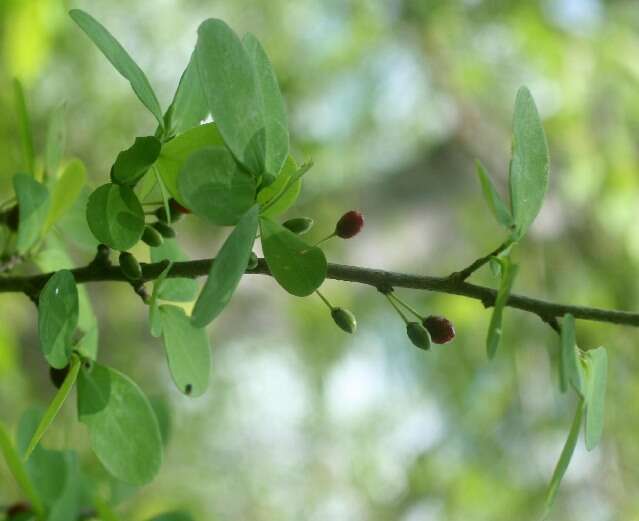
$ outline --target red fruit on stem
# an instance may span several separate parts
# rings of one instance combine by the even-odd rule
[[[433,342],[437,344],[444,344],[453,340],[455,336],[455,330],[452,322],[444,317],[431,315],[423,319],[422,324],[428,331]]]
[[[360,232],[364,224],[362,213],[352,210],[345,213],[338,221],[335,230],[335,235],[341,238],[346,239],[351,238]]]

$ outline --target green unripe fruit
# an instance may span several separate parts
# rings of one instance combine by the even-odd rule
[[[338,307],[332,309],[331,315],[336,324],[344,331],[351,334],[355,332],[357,327],[357,323],[356,318],[353,313],[346,309]]]
[[[140,264],[137,260],[131,253],[127,252],[122,252],[119,256],[119,262],[121,270],[127,279],[132,280],[138,280],[142,278],[142,272]]]
[[[145,228],[141,238],[143,242],[152,247],[157,247],[163,244],[163,238],[157,230],[151,226],[147,225]]]
[[[431,342],[430,336],[428,332],[420,323],[416,322],[410,322],[406,324],[406,328],[407,334],[413,344],[417,347],[421,349],[426,350],[430,349]]]
[[[283,223],[283,226],[288,229],[292,232],[296,234],[301,235],[309,231],[312,227],[314,223],[313,219],[306,217],[301,217],[297,218],[293,218],[288,220]]]
[[[167,238],[174,238],[176,235],[174,229],[165,222],[161,221],[158,221],[154,223],[153,222],[152,227],[159,232],[162,237]]]
[[[248,270],[252,270],[258,267],[258,259],[255,253],[251,252],[248,262],[247,267]]]

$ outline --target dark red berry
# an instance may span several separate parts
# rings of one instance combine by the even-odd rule
[[[188,214],[192,213],[191,212],[190,210],[180,204],[176,199],[172,198],[169,201],[169,206],[171,213]]]
[[[350,211],[345,213],[339,220],[335,229],[335,235],[341,238],[346,239],[351,238],[359,233],[365,223],[361,213],[353,210]]]
[[[20,514],[27,513],[31,512],[31,508],[29,504],[25,502],[16,502],[8,507],[6,510],[7,519],[10,520],[19,515]]]
[[[67,365],[66,367],[59,369],[52,367],[49,368],[50,379],[52,383],[55,387],[59,389],[64,381],[69,371],[69,366]]]
[[[431,315],[423,319],[422,324],[428,331],[433,342],[437,344],[445,344],[453,340],[455,336],[455,330],[452,322],[444,317]]]

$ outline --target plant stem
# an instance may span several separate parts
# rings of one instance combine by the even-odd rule
[[[394,292],[387,293],[387,295],[393,299],[399,304],[403,306],[406,309],[412,314],[420,320],[420,321],[424,319],[424,316],[422,315],[418,312],[411,306],[407,303],[398,297]]]
[[[508,239],[490,253],[485,256],[478,259],[462,270],[450,274],[448,278],[452,280],[464,281],[485,264],[489,262],[491,258],[498,255],[510,247],[513,243],[512,239]]]
[[[390,293],[384,293],[384,295],[403,320],[404,322],[408,324],[410,322],[409,321],[405,315],[390,296]]]
[[[317,295],[319,296],[328,307],[332,312],[334,309],[334,308],[330,303],[323,295],[319,290],[316,290]]]

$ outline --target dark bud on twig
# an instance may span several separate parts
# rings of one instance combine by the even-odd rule
[[[352,238],[360,232],[364,224],[362,213],[352,210],[347,212],[339,219],[334,232],[338,237],[345,239]]]
[[[50,379],[53,385],[58,389],[60,388],[69,371],[69,364],[66,367],[59,369],[53,367],[49,367],[49,373]]]
[[[119,260],[120,268],[122,272],[126,278],[132,281],[138,280],[142,278],[142,272],[141,267],[134,255],[129,252],[121,252],[119,256]]]
[[[331,310],[331,315],[335,323],[344,331],[351,334],[355,332],[357,327],[356,319],[352,312],[343,308],[337,307]]]
[[[161,221],[156,222],[151,225],[156,230],[165,238],[175,238],[176,234],[173,228],[165,222]]]
[[[406,325],[406,329],[408,337],[415,346],[421,349],[426,350],[430,349],[431,343],[430,337],[428,331],[418,322],[408,322]]]
[[[247,269],[250,270],[257,268],[258,264],[258,259],[255,253],[251,251],[247,265]]]
[[[157,247],[163,244],[163,238],[157,230],[148,225],[144,227],[144,231],[141,238],[143,242],[152,247]]]
[[[306,217],[300,217],[298,218],[293,218],[288,220],[283,223],[283,226],[292,232],[296,234],[301,235],[309,231],[312,227],[314,223],[313,219]]]
[[[455,338],[455,330],[452,322],[444,317],[431,315],[423,319],[422,324],[429,332],[432,342],[436,344],[445,344],[451,341]]]

